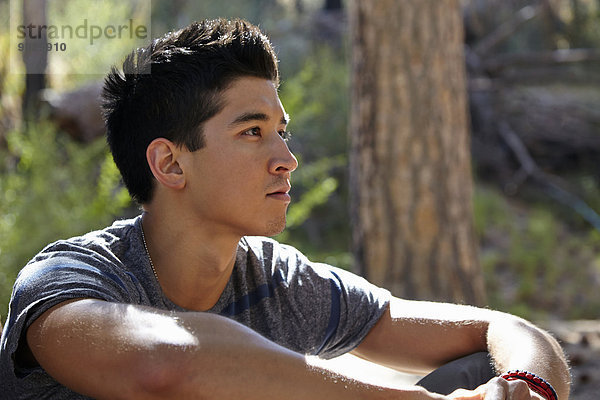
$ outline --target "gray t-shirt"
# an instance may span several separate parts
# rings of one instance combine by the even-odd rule
[[[238,245],[236,262],[230,279],[220,298],[210,312],[231,318],[251,328],[272,341],[297,352],[329,358],[348,352],[358,345],[384,312],[389,301],[389,292],[374,286],[354,274],[323,264],[311,262],[294,248],[264,237],[243,237]],[[9,312],[0,343],[0,399],[73,399],[86,398],[71,391],[54,380],[41,367],[27,368],[19,359],[17,349],[25,343],[25,331],[37,317],[56,304],[75,298],[94,298],[112,302],[150,306],[165,310],[186,311],[166,298],[153,275],[141,236],[141,216],[131,220],[119,221],[106,229],[49,245],[25,266],[18,276],[13,291]]]

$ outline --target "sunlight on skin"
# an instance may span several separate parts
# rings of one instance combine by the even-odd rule
[[[547,358],[535,351],[535,347],[520,343],[516,343],[510,338],[516,337],[520,334],[520,330],[532,329],[526,325],[518,326],[511,326],[503,325],[499,326],[493,325],[489,335],[489,339],[493,344],[493,350],[501,352],[512,352],[513,356],[512,361],[513,365],[500,366],[505,370],[517,369],[518,366],[532,359],[537,359],[545,363],[550,361]]]
[[[531,340],[540,344],[540,339],[531,325],[526,321],[519,318],[506,319],[503,313],[497,311],[462,305],[427,302],[417,302],[394,298],[390,309],[392,318],[397,322],[408,319],[425,323],[448,322],[463,326],[479,324],[483,321],[488,321],[489,325],[487,329],[488,335],[488,343],[492,343],[492,352],[504,354],[512,354],[511,365],[497,365],[503,370],[515,369],[518,365],[526,364],[528,360],[541,357],[536,351],[536,346],[531,346],[531,343],[515,343],[511,338],[520,336],[529,331]]]
[[[407,318],[417,320],[422,320],[433,321],[438,320],[448,322],[467,322],[472,320],[489,319],[494,316],[495,312],[491,310],[480,309],[470,306],[440,303],[430,302],[418,302],[394,298],[392,302],[391,313],[392,318]]]
[[[197,337],[176,318],[172,316],[156,313],[152,313],[152,318],[148,318],[148,312],[132,306],[127,306],[126,311],[131,322],[136,328],[133,332],[136,336],[135,341],[139,343],[161,343],[181,347],[186,347],[197,346],[199,343]],[[128,334],[132,335],[132,330],[128,330]]]
[[[422,376],[404,373],[361,359],[351,354],[344,354],[344,355],[328,360],[318,358],[317,356],[307,356],[306,359],[308,364],[326,369],[345,376],[349,378],[384,387],[388,387],[399,388],[414,385]]]

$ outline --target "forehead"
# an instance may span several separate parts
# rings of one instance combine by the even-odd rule
[[[232,83],[222,94],[222,98],[224,105],[221,112],[216,115],[224,121],[232,122],[241,115],[245,114],[258,113],[264,114],[271,118],[281,119],[282,117],[286,116],[285,111],[277,93],[277,88],[274,82],[266,79],[251,77],[244,77],[234,80]]]

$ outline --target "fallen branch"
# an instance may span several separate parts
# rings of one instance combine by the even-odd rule
[[[561,65],[588,62],[600,62],[600,50],[596,49],[561,49],[560,50],[523,53],[515,53],[503,54],[491,57],[484,60],[484,67],[489,73],[496,74],[509,67],[522,66],[530,66],[539,67],[547,65]]]
[[[515,191],[529,176],[543,187],[545,192],[557,201],[572,209],[597,230],[600,232],[600,215],[596,212],[580,198],[563,187],[564,185],[560,183],[558,177],[543,172],[537,165],[528,150],[519,137],[512,129],[507,122],[503,121],[498,124],[498,131],[500,136],[511,150],[522,167],[515,175],[514,179],[509,185],[509,191]]]
[[[487,54],[497,46],[509,38],[523,25],[539,15],[542,8],[540,4],[535,6],[530,5],[525,7],[524,7],[514,14],[512,18],[502,24],[489,34],[482,39],[474,46],[473,51],[478,55],[483,56]]]

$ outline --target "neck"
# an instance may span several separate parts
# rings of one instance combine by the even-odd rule
[[[176,218],[172,215],[161,214],[151,209],[144,212],[142,221],[148,252],[163,292],[171,301],[180,306],[190,310],[205,311],[213,307],[220,297],[229,279],[234,266],[237,247],[241,237],[231,234],[217,234],[196,221],[184,218]]]

